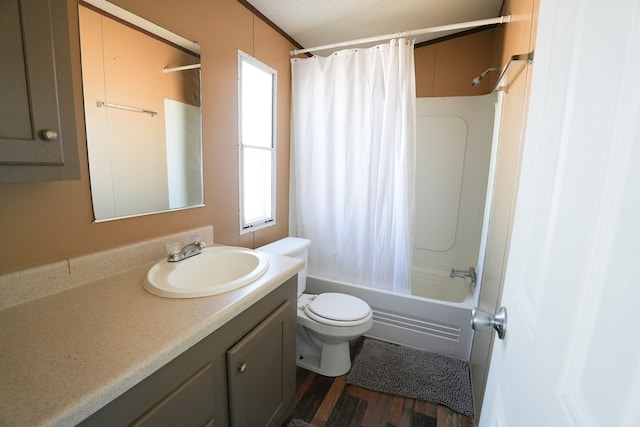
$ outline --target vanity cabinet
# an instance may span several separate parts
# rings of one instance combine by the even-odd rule
[[[295,345],[296,311],[295,302],[297,283],[297,275],[292,278],[134,387],[84,421],[80,426],[200,426],[233,427],[281,426],[292,413],[295,397]]]
[[[77,3],[69,0],[1,0],[0,6],[0,67],[2,74],[0,81],[0,182],[19,182],[79,179],[78,144],[74,103],[73,59],[79,59],[79,44],[77,10]],[[75,69],[79,77],[79,60]]]

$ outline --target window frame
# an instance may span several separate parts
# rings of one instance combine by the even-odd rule
[[[248,54],[238,49],[238,157],[239,195],[239,229],[240,235],[259,230],[276,224],[276,149],[277,89],[277,71]],[[271,123],[271,146],[267,147],[243,144],[243,87],[242,76],[244,63],[251,65],[271,75],[272,88]],[[245,193],[244,176],[244,166],[245,150],[261,150],[270,151],[271,163],[271,210],[269,216],[260,218],[249,222],[246,221],[244,209],[245,205],[244,197]]]

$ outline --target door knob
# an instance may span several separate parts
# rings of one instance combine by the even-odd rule
[[[493,317],[491,314],[477,308],[473,308],[472,311],[471,326],[473,330],[480,330],[492,327],[497,331],[499,339],[503,339],[506,333],[507,312],[505,307],[501,307]]]
[[[238,370],[240,373],[244,373],[245,372],[247,367],[246,363],[242,363]]]

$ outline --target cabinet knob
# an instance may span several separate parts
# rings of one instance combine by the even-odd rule
[[[242,373],[244,373],[245,372],[247,367],[246,363],[243,363],[239,368],[239,372]]]
[[[40,134],[42,139],[46,141],[53,141],[57,139],[58,137],[58,133],[54,130],[49,129],[45,129],[40,132]]]

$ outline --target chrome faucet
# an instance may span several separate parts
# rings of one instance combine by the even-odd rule
[[[202,249],[204,249],[206,245],[203,241],[198,240],[188,244],[178,251],[173,253],[170,252],[167,259],[170,262],[177,262],[199,254],[201,253]]]
[[[477,276],[474,267],[471,267],[467,270],[460,270],[452,269],[450,273],[450,277],[453,278],[469,278],[471,279],[471,283],[474,287],[475,286],[477,281]]]

